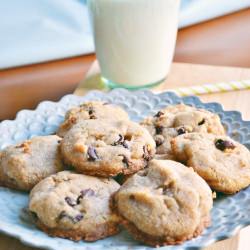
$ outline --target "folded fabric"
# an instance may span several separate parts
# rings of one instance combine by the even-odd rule
[[[1,22],[0,23],[0,68],[4,68],[34,63],[63,58],[94,52],[93,40],[91,34],[86,5],[83,2],[75,0],[43,0],[39,1],[27,0],[10,0],[6,1],[0,1]]]
[[[195,0],[182,0],[182,3],[180,17],[179,27],[184,27],[208,20],[227,14],[246,8],[250,7],[250,0]]]
[[[0,27],[0,69],[5,68],[41,62],[80,55],[94,52],[94,46],[88,17],[88,13],[85,0],[42,0],[38,1],[28,0],[9,0],[7,1],[0,1],[0,14],[1,18]],[[179,27],[183,27],[221,15],[250,6],[250,0],[183,0],[180,15],[180,22]]]

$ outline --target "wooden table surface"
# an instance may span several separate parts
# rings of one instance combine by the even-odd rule
[[[84,76],[89,67],[95,59],[95,55],[88,55],[68,59],[4,70],[0,70],[0,107],[5,107],[0,109],[0,120],[13,118],[18,110],[26,108],[35,108],[40,101],[45,100],[57,100],[64,95],[73,91],[79,82]],[[250,67],[250,59],[249,55],[250,47],[250,8],[239,12],[235,13],[183,29],[179,30],[174,61],[181,62],[231,66]]]
[[[241,80],[250,79],[250,69],[245,68],[225,67],[212,66],[192,64],[174,63],[172,66],[170,73],[165,82],[158,86],[152,89],[153,92],[160,92],[165,91],[179,87],[197,85],[208,83],[226,82],[232,80]],[[200,97],[203,102],[218,102],[222,104],[225,110],[237,110],[241,112],[244,119],[250,120],[250,114],[249,110],[250,104],[250,89],[245,90],[221,93],[201,95]],[[250,249],[250,240],[248,236],[250,232],[250,227],[243,230],[241,233],[230,239],[219,242],[206,248],[206,250],[245,250]],[[97,62],[95,62],[90,69],[85,80],[82,81],[74,93],[78,95],[83,95],[89,91],[89,87],[100,87],[100,70]]]
[[[90,66],[95,59],[95,55],[89,55],[68,59],[0,71],[0,115],[0,119],[13,118],[18,110],[25,108],[34,108],[41,100],[57,100],[62,96],[68,93],[72,93],[78,84],[84,77]],[[182,62],[222,65],[245,67],[250,67],[250,59],[249,55],[250,47],[250,11],[249,9],[201,24],[190,27],[179,31],[175,56],[175,61]],[[162,85],[158,86],[155,90],[164,90],[178,86],[184,86],[208,82],[213,82],[244,79],[250,79],[250,69],[206,66],[198,65],[175,64],[172,69],[167,81]],[[201,99],[205,101],[215,101],[220,102],[224,105],[225,109],[235,109],[241,111],[245,119],[250,119],[249,107],[250,105],[250,90],[202,96]],[[250,242],[248,241],[249,229],[243,229],[241,234],[229,240],[220,242],[209,248],[209,250],[245,250],[249,249]],[[35,249],[25,246],[17,240],[0,234],[0,250],[28,250]]]
[[[250,79],[250,69],[245,68],[212,66],[189,64],[175,63],[172,67],[171,71],[167,79],[164,83],[153,89],[153,91],[165,91],[172,88],[183,86],[189,86],[195,84],[203,84],[209,82],[217,82],[233,80],[239,80]],[[250,120],[250,114],[249,110],[250,104],[250,89],[248,90],[236,91],[224,93],[211,94],[199,96],[204,102],[220,102],[226,110],[237,110],[242,112],[243,118]],[[219,242],[212,245],[203,250],[248,250],[250,245],[249,232],[250,234],[250,226],[241,231],[241,233],[230,239]],[[30,250],[35,248],[28,247],[24,245],[17,240],[0,234],[0,250]],[[93,79],[97,80],[99,71],[97,62],[92,67],[87,75],[87,81],[82,81],[74,93],[81,96],[90,90],[85,87],[90,85]],[[94,80],[94,84],[98,83]]]

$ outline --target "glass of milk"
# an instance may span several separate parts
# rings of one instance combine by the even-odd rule
[[[180,0],[88,0],[88,4],[92,21],[97,59],[98,59],[101,70],[102,78],[107,85],[112,88],[117,87],[121,87],[133,89],[144,87],[151,87],[161,82],[167,77],[173,57],[176,39],[178,23],[178,16]]]

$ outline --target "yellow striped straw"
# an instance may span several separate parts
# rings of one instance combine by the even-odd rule
[[[212,84],[197,85],[188,87],[184,87],[168,90],[172,92],[180,96],[182,96],[199,95],[213,93],[225,92],[238,90],[249,89],[250,89],[250,80],[245,80],[243,81],[238,81],[224,82]]]

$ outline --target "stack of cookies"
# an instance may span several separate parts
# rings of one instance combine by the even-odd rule
[[[120,107],[108,103],[98,102],[87,102],[68,111],[56,135],[36,137],[14,146],[9,146],[0,152],[0,182],[2,186],[30,192],[29,210],[37,226],[50,235],[76,240],[94,241],[119,233],[121,226],[128,230],[134,238],[152,246],[157,246],[179,244],[200,234],[210,223],[210,213],[213,203],[213,194],[211,188],[216,191],[232,194],[250,185],[250,153],[248,149],[225,135],[225,131],[218,116],[208,111],[180,104],[168,107],[147,118],[139,124],[129,120],[128,114]]]

